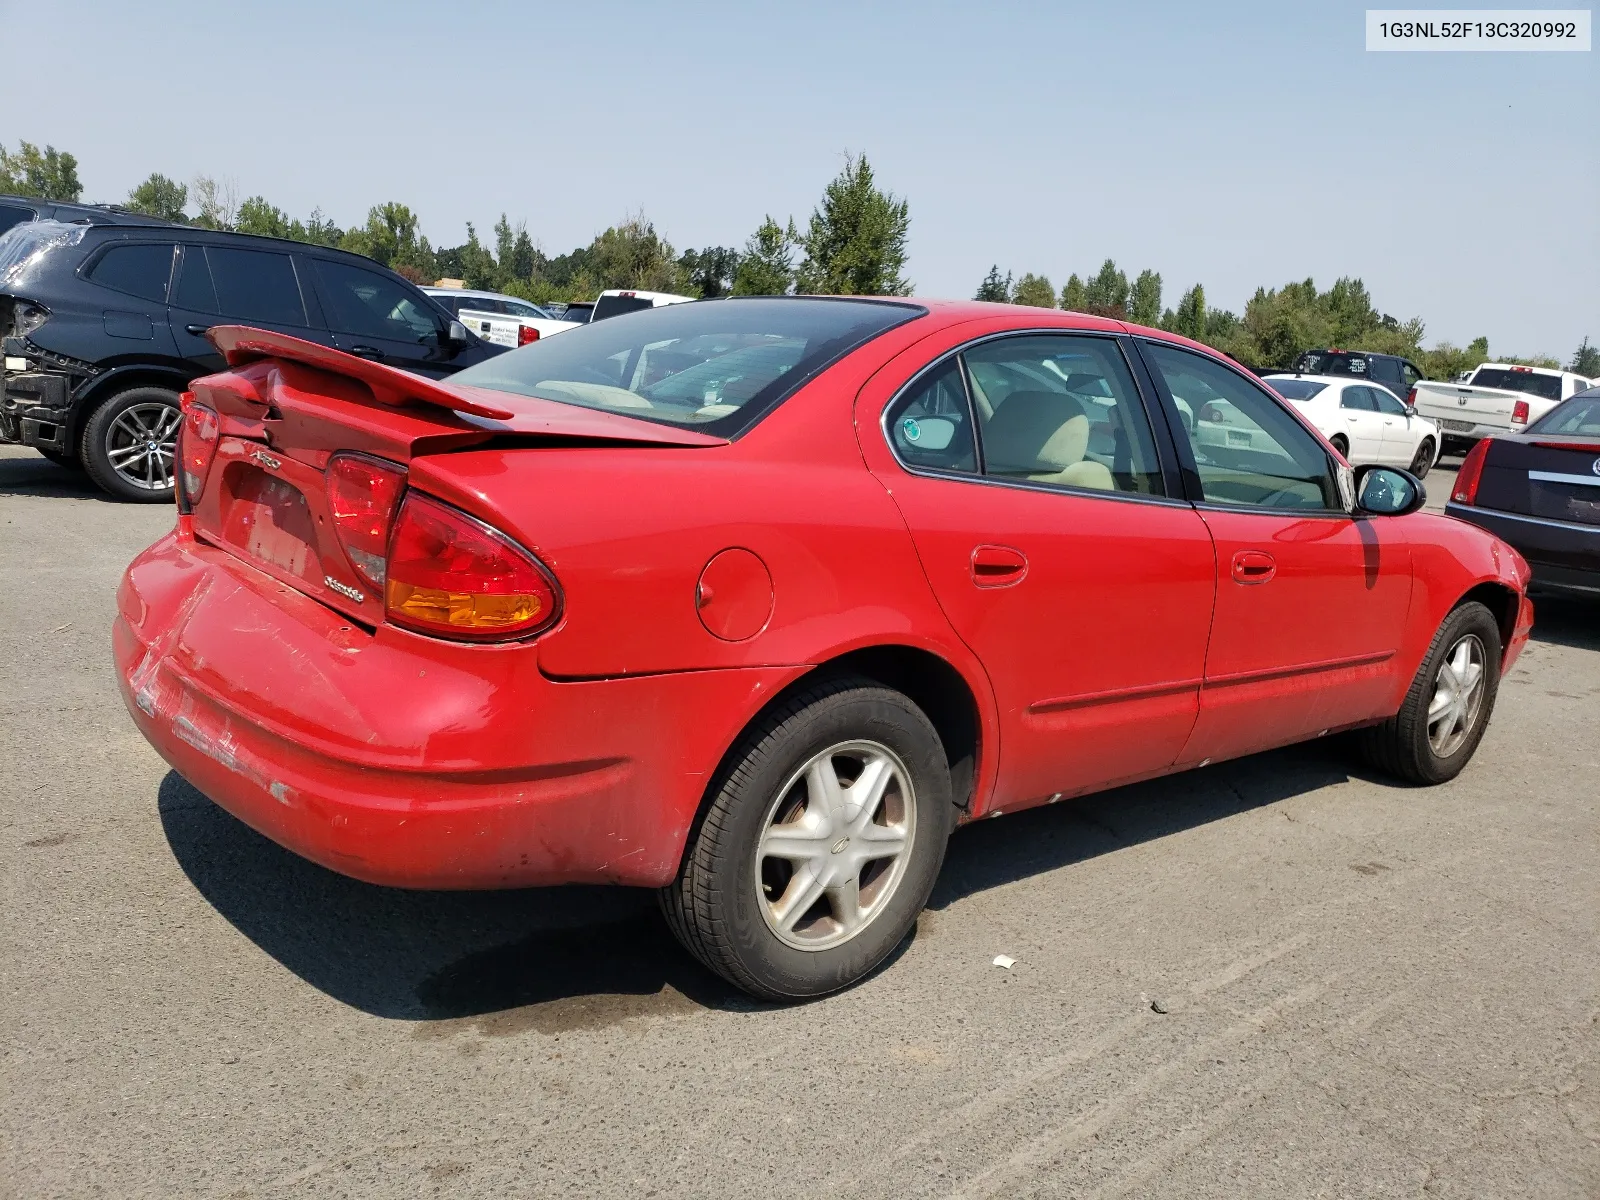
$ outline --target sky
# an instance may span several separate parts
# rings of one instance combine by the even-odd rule
[[[1363,7],[1348,3],[832,3],[451,2],[195,4],[0,0],[0,34],[7,46],[46,49],[38,71],[7,70],[0,143],[48,143],[76,154],[88,201],[118,201],[154,170],[184,182],[207,173],[302,217],[316,207],[346,227],[384,200],[409,204],[434,245],[460,244],[469,220],[485,233],[503,211],[553,256],[640,211],[679,249],[742,244],[767,213],[803,224],[848,151],[865,152],[883,186],[910,201],[910,275],[920,296],[970,296],[989,268],[1046,274],[1056,286],[1112,257],[1131,276],[1147,266],[1161,272],[1167,306],[1198,281],[1212,306],[1241,311],[1257,286],[1360,276],[1383,312],[1426,321],[1428,344],[1488,336],[1492,353],[1570,355],[1584,336],[1600,343],[1600,71],[1595,53],[1366,53]]]

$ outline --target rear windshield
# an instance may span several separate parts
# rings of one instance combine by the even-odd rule
[[[742,298],[669,305],[590,323],[559,336],[541,340],[457,373],[450,382],[562,402],[668,424],[697,427],[719,436],[737,436],[826,366],[872,338],[926,312],[914,304],[852,300]]]
[[[1552,400],[1560,400],[1561,376],[1541,374],[1528,370],[1521,371],[1505,368],[1486,368],[1480,368],[1472,380],[1472,386],[1513,391]]]
[[[1263,381],[1285,399],[1303,401],[1311,399],[1327,387],[1326,383],[1296,379],[1268,378]]]
[[[1600,435],[1600,388],[1573,398],[1561,405],[1527,428],[1526,434],[1567,435]]]
[[[591,319],[596,321],[626,313],[634,312],[653,307],[653,300],[632,296],[622,296],[602,295],[595,303]]]
[[[1293,364],[1293,370],[1298,373],[1309,374],[1362,376],[1369,375],[1369,364],[1366,354],[1326,351],[1307,351],[1300,355]]]

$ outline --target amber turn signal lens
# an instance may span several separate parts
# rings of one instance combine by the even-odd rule
[[[385,594],[387,615],[394,623],[422,632],[482,640],[525,636],[548,627],[557,616],[558,594],[552,577],[537,559],[497,530],[439,501],[411,491],[401,505],[390,544]]]

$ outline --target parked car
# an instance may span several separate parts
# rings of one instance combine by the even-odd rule
[[[1352,465],[1379,464],[1406,466],[1415,477],[1424,478],[1437,460],[1440,444],[1439,430],[1433,422],[1419,415],[1386,388],[1349,377],[1277,374],[1265,377],[1265,382],[1294,405]]]
[[[174,441],[180,420],[179,397],[192,379],[223,367],[223,357],[204,336],[211,327],[229,321],[246,321],[437,378],[504,352],[473,335],[403,278],[368,259],[342,251],[274,239],[167,224],[71,223],[50,220],[21,223],[0,237],[0,441],[28,444],[62,465],[80,465],[107,493],[128,500],[170,501],[173,495]]]
[[[694,297],[665,293],[639,290],[609,289],[600,294],[592,309],[589,320],[595,321],[630,312],[656,307],[691,302]]]
[[[595,306],[593,302],[572,302],[551,306],[551,310],[558,319],[582,324],[591,321]]]
[[[1447,452],[1463,452],[1480,438],[1517,431],[1540,419],[1562,401],[1592,386],[1592,381],[1571,372],[1516,364],[1484,363],[1477,368],[1466,383],[1423,382],[1416,385],[1410,399],[1420,413],[1439,423]]]
[[[279,844],[345,875],[412,888],[490,888],[600,881],[657,888],[670,927],[706,965],[756,996],[794,999],[844,988],[882,962],[910,931],[933,886],[952,826],[1351,728],[1385,771],[1424,785],[1455,777],[1471,758],[1533,620],[1522,557],[1489,532],[1425,511],[1417,481],[1390,467],[1349,468],[1279,395],[1199,344],[1083,314],[954,302],[768,296],[676,305],[610,318],[432,382],[266,330],[210,329],[229,371],[196,382],[183,429],[179,527],[133,560],[118,593],[114,664],[132,720],[170,764],[201,791]],[[1177,417],[1174,394],[1224,396],[1271,444],[1198,445]],[[1103,390],[1112,437],[1096,443],[1080,396]]]
[[[1414,386],[1427,376],[1414,362],[1401,356],[1372,352],[1335,349],[1307,350],[1298,355],[1289,368],[1290,373],[1330,376],[1352,376],[1381,384],[1398,397],[1406,397]]]
[[[1600,386],[1570,397],[1517,435],[1497,435],[1477,442],[1460,467],[1446,512],[1490,531],[1518,549],[1530,564],[1534,586],[1600,598]]]
[[[497,345],[513,348],[577,327],[578,322],[558,319],[548,311],[526,300],[493,292],[451,288],[423,287],[423,291],[480,337]]]
[[[0,235],[16,225],[37,220],[53,220],[66,223],[75,222],[112,224],[167,225],[165,221],[113,205],[90,205],[5,194],[0,194]]]

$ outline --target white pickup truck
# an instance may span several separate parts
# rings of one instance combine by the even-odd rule
[[[578,326],[580,322],[558,320],[542,308],[522,299],[491,292],[456,288],[424,287],[422,291],[438,302],[479,337],[494,344],[515,348]]]
[[[1501,433],[1518,432],[1571,396],[1594,385],[1592,381],[1567,371],[1509,364],[1485,363],[1478,367],[1466,382],[1418,381],[1408,397],[1418,413],[1438,423],[1446,451],[1460,451],[1482,438]]]

